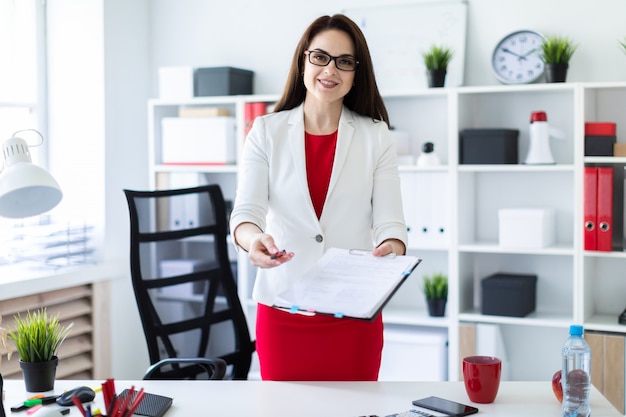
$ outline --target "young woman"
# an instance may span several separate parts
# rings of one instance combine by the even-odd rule
[[[380,315],[372,322],[317,315],[295,314],[271,307],[276,296],[315,264],[328,247],[369,249],[377,256],[405,253],[407,235],[403,214],[395,149],[390,135],[388,115],[378,90],[366,41],[359,27],[343,14],[317,18],[306,30],[296,48],[285,89],[272,114],[257,118],[246,139],[240,165],[240,175],[231,223],[236,245],[248,252],[251,263],[259,268],[252,296],[257,302],[256,341],[263,380],[377,380],[383,343],[383,323]]]

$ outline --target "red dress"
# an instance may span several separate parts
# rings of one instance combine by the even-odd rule
[[[259,304],[257,308],[256,333],[256,345],[261,367],[261,376],[263,380],[327,381],[374,381],[378,379],[383,342],[383,331],[382,314],[372,322],[320,315],[309,316],[300,314],[294,314]],[[336,132],[330,135],[315,135],[305,134],[305,143],[308,185],[312,201],[318,218],[321,214],[328,189],[334,158],[337,136]]]

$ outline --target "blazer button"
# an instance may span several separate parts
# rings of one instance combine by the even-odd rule
[[[315,238],[316,242],[320,243],[324,240],[323,239],[322,235],[319,234],[315,236]]]

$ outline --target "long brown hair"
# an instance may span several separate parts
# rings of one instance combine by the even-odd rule
[[[313,38],[323,31],[332,29],[339,30],[348,34],[355,46],[355,56],[359,63],[355,74],[354,85],[350,91],[344,98],[343,102],[345,106],[359,114],[386,122],[390,126],[388,114],[376,83],[372,61],[365,37],[357,24],[343,14],[336,14],[332,16],[322,16],[316,19],[304,32],[295,50],[284,90],[281,97],[275,105],[274,111],[290,110],[301,104],[305,100],[306,90],[302,77],[304,70],[304,51],[308,49]]]

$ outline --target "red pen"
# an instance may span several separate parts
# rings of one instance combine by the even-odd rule
[[[113,411],[113,416],[111,417],[124,416],[130,402],[133,396],[134,392],[134,386],[131,386],[131,387],[127,393],[126,397],[124,398],[123,402],[121,402],[118,409]]]
[[[125,415],[125,417],[132,417],[132,416],[140,404],[143,399],[144,395],[145,395],[144,388],[141,388],[140,390],[135,397],[128,412]]]
[[[74,404],[78,409],[82,415],[83,417],[86,416],[86,413],[81,401],[80,400],[77,396],[73,396],[72,399],[72,400]]]

